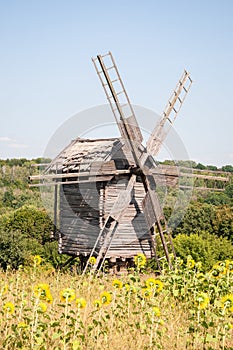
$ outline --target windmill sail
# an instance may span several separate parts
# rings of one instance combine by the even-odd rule
[[[177,117],[183,103],[190,89],[192,83],[192,79],[190,78],[190,74],[185,70],[178,82],[175,89],[172,94],[168,102],[164,111],[161,119],[156,126],[152,133],[147,142],[147,151],[154,156],[157,155],[169,131]]]
[[[139,156],[141,153],[138,149],[137,145],[142,143],[143,138],[139,126],[137,122],[133,108],[131,104],[118,70],[115,61],[110,51],[107,55],[99,55],[95,58],[92,59],[97,72],[109,102],[116,121],[120,131],[121,135],[128,145],[132,152],[135,159],[136,163],[138,163]]]

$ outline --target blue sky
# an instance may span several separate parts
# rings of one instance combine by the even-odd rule
[[[68,119],[80,111],[103,104],[106,100],[91,61],[91,57],[109,50],[113,53],[132,103],[161,113],[184,68],[191,72],[194,83],[175,125],[176,131],[182,139],[191,159],[201,163],[218,165],[233,164],[233,143],[232,139],[233,119],[233,0],[214,1],[150,0],[138,1],[76,1],[44,1],[0,1],[0,45],[1,49],[0,62],[0,116],[1,120],[0,141],[0,158],[25,157],[31,158],[41,156],[53,133]],[[93,115],[93,124],[99,124]]]

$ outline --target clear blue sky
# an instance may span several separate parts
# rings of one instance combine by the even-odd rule
[[[176,130],[184,142],[191,159],[201,163],[218,165],[233,164],[233,140],[232,136],[233,120],[233,0],[193,1],[172,0],[116,1],[78,1],[66,0],[14,1],[0,1],[0,45],[1,49],[0,62],[0,115],[1,119],[0,140],[0,158],[23,157],[31,158],[41,156],[51,136],[61,124],[77,112],[105,103],[105,97],[91,62],[91,57],[112,50],[132,102],[161,113],[184,67],[191,72],[194,83],[191,91],[176,122]]]

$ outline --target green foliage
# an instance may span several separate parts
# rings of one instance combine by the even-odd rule
[[[206,169],[206,166],[202,165],[204,164],[199,163],[194,167],[197,169],[203,170]]]
[[[222,166],[221,170],[226,172],[230,172],[233,173],[233,166],[231,165],[224,165],[226,166]]]
[[[218,170],[217,166],[209,165],[208,166],[207,164],[206,169],[213,171],[217,171]]]
[[[206,271],[210,269],[217,261],[227,259],[232,259],[233,253],[233,246],[231,242],[225,238],[217,237],[216,235],[212,235],[208,233],[202,232],[201,235],[195,234],[188,235],[182,234],[178,235],[174,240],[174,245],[177,256],[181,257],[185,262],[190,254],[196,262],[201,261],[203,265],[203,269]]]
[[[225,195],[229,197],[231,199],[233,199],[233,184],[229,184],[231,185],[226,186],[225,191],[224,190]]]
[[[0,225],[6,232],[15,231],[20,231],[22,235],[27,238],[33,238],[37,240],[40,244],[44,244],[50,240],[50,233],[53,228],[52,222],[44,209],[38,209],[35,207],[30,205],[26,205],[8,214],[4,214],[0,216]]]
[[[174,216],[173,220],[170,225],[173,229],[174,236],[181,233],[186,235],[195,234],[193,233],[199,234],[204,231],[210,233],[217,235],[219,237],[225,237],[233,242],[233,207],[225,205],[215,206],[210,204],[197,202],[192,202],[188,208],[182,220],[180,222],[180,217],[182,217],[182,208],[179,209]]]
[[[191,204],[190,204],[184,216],[184,217],[180,223],[174,230],[174,234],[176,235],[179,233],[184,233],[188,235],[195,233],[200,233],[201,231],[205,231],[211,233],[214,231],[214,224],[215,214],[214,209],[212,205],[198,203],[196,202]]]
[[[43,246],[43,250],[41,253],[41,255],[45,261],[50,263],[51,265],[57,269],[61,267],[70,257],[68,255],[64,254],[59,254],[58,251],[58,242],[56,241],[51,241],[53,242],[48,242]],[[77,262],[75,260],[68,265],[71,266]]]
[[[21,235],[20,231],[10,232],[6,232],[1,229],[0,234],[0,267],[6,270],[7,268],[16,269],[21,265],[23,265],[27,261],[29,256],[32,255],[40,254],[42,249],[39,243],[35,240],[31,239],[29,240]]]
[[[209,192],[205,198],[202,200],[206,203],[211,204],[215,206],[226,205],[231,204],[231,200],[230,199],[225,193],[221,192]]]

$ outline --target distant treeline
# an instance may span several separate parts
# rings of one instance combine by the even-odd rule
[[[30,160],[25,158],[20,158],[4,159],[0,159],[0,166],[21,166],[33,164],[49,163],[52,160],[48,158],[38,157],[40,158],[34,158]]]

